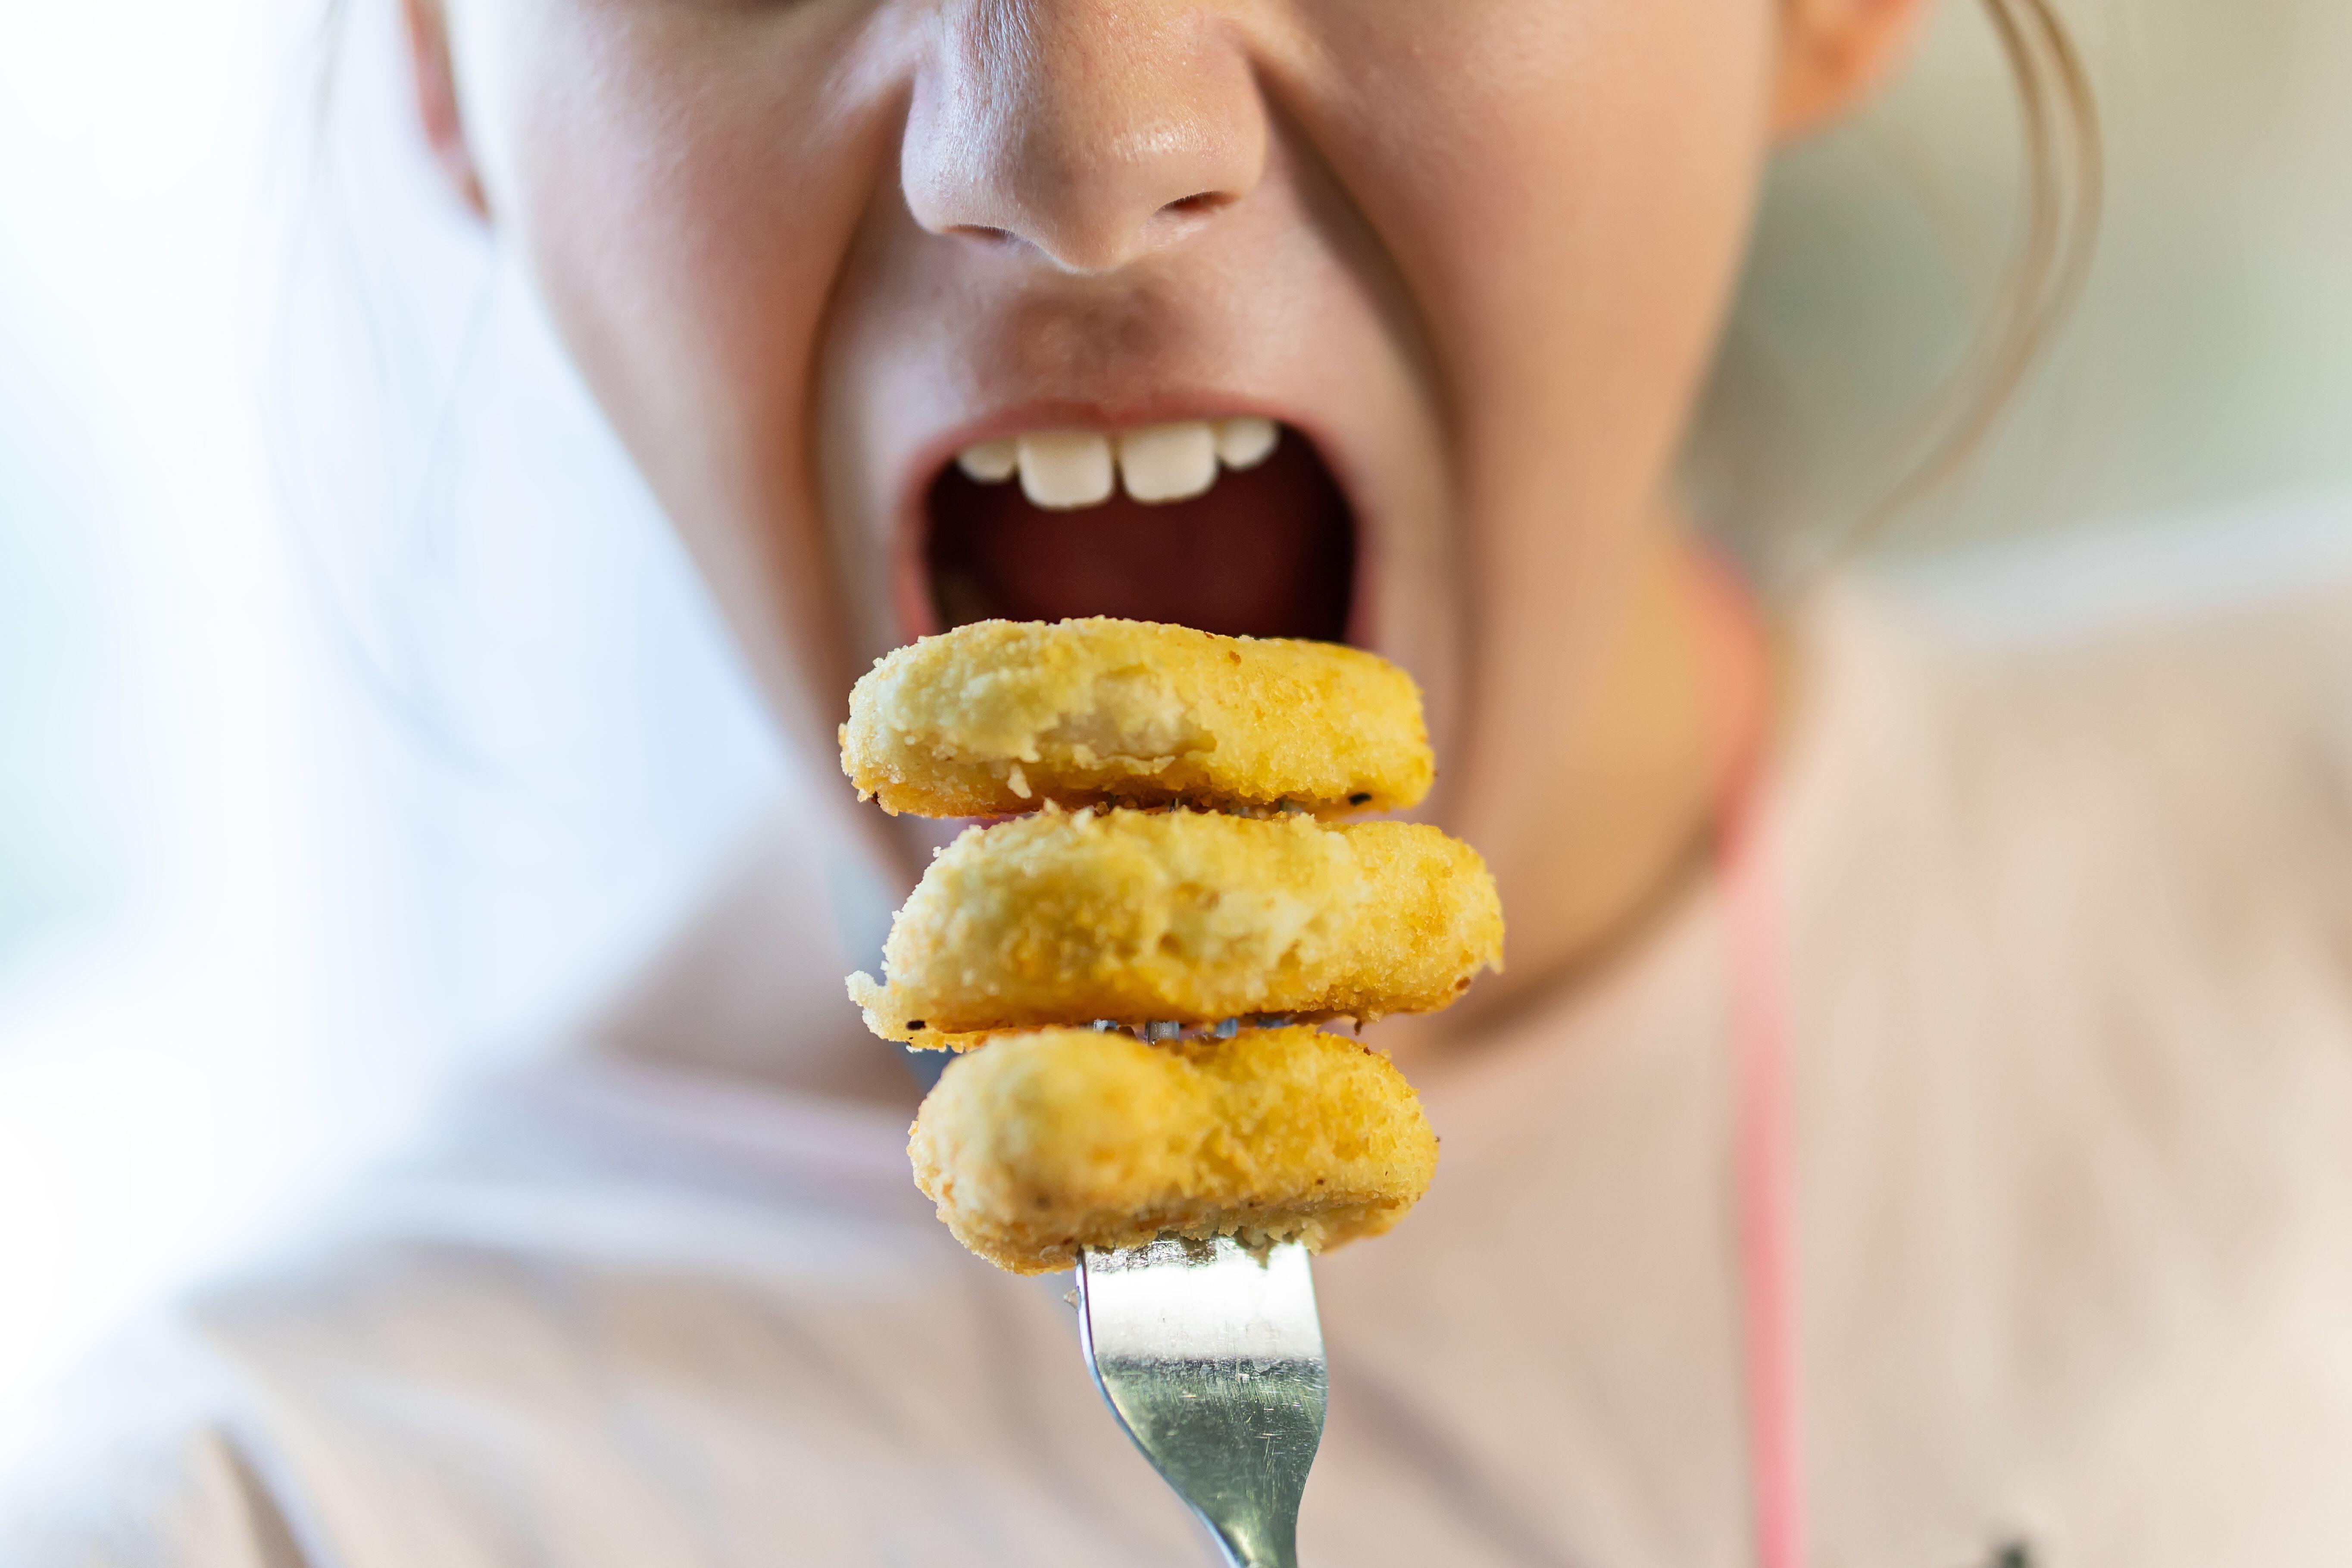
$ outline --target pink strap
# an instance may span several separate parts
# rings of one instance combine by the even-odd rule
[[[1765,667],[1760,622],[1743,586],[1726,570],[1717,575],[1735,646],[1707,639],[1725,657],[1710,660],[1709,705],[1729,758],[1720,799],[1714,853],[1725,910],[1728,1040],[1735,1079],[1735,1160],[1750,1459],[1750,1486],[1759,1568],[1803,1568],[1806,1548],[1800,1400],[1800,1349],[1795,1318],[1789,1019],[1774,866],[1758,826],[1761,734],[1732,715],[1762,712],[1765,704],[1735,701],[1735,694]]]
[[[1799,1353],[1795,1309],[1787,1009],[1769,857],[1754,829],[1753,789],[1740,789],[1727,817],[1718,841],[1727,920],[1729,1032],[1736,1082],[1736,1174],[1741,1258],[1752,1494],[1759,1568],[1801,1568],[1805,1560],[1802,1460],[1799,1426]]]

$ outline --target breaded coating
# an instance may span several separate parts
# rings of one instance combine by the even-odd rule
[[[1208,1023],[1249,1014],[1360,1019],[1434,1009],[1454,1001],[1481,968],[1500,968],[1503,924],[1494,882],[1477,853],[1431,826],[1386,821],[1331,826],[1303,815],[1262,820],[1180,811],[1048,810],[964,833],[937,857],[895,920],[885,951],[887,987],[860,973],[848,985],[875,1033],[921,1047],[961,1049],[991,1032],[1096,1020]]]
[[[1403,672],[1370,653],[1319,642],[1227,637],[1180,627],[1097,617],[1049,624],[993,621],[971,623],[887,654],[856,684],[840,736],[845,773],[888,811],[936,817],[1011,815],[1045,803],[1266,808],[1287,802],[1324,814],[1408,809],[1424,798],[1434,776],[1417,687]]]
[[[1244,1031],[1233,1040],[1146,1045],[1126,1035],[1064,1029],[1003,1038],[951,1063],[915,1120],[908,1147],[918,1183],[961,1244],[1011,1272],[1035,1273],[1072,1267],[1079,1249],[1139,1246],[1168,1231],[1197,1237],[1235,1233],[1253,1244],[1297,1239],[1319,1251],[1390,1229],[1424,1193],[1435,1171],[1439,1148],[1414,1092],[1385,1057],[1357,1042],[1306,1028]]]

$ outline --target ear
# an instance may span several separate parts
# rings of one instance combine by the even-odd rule
[[[462,124],[443,0],[403,0],[420,124],[432,154],[459,197],[478,216],[487,221],[490,216],[486,193]]]
[[[1904,60],[1932,5],[1932,0],[1780,0],[1782,26],[1772,128],[1777,138],[1792,138],[1831,122],[1857,108],[1891,77]]]

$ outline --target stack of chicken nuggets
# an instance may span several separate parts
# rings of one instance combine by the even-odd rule
[[[920,1108],[909,1146],[917,1180],[962,1244],[1006,1270],[1036,1273],[1072,1266],[1081,1249],[1139,1246],[1164,1234],[1303,1241],[1318,1250],[1389,1229],[1419,1199],[1434,1174],[1438,1147],[1414,1092],[1383,1054],[1314,1025],[1437,1009],[1455,1000],[1482,968],[1499,968],[1503,925],[1493,882],[1475,852],[1428,825],[1337,819],[1416,805],[1433,779],[1418,692],[1405,674],[1370,653],[1334,644],[1217,636],[1184,628],[1094,618],[1050,624],[981,622],[887,654],[856,686],[841,736],[845,771],[891,813],[1009,818],[967,831],[938,855],[895,921],[885,952],[886,983],[854,975],[849,993],[882,1038],[960,1053]]]

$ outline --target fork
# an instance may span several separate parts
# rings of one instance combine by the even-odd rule
[[[1083,1251],[1077,1267],[1077,1302],[1082,1341],[1096,1384],[1130,1438],[1213,1535],[1230,1568],[1297,1568],[1296,1522],[1306,1480],[1319,1443],[1327,1409],[1327,1364],[1307,1249],[1296,1241],[1257,1251],[1224,1236],[1207,1241],[1164,1238],[1139,1249]]]

